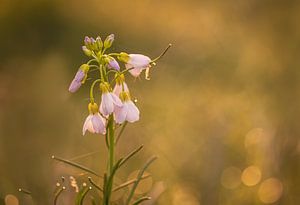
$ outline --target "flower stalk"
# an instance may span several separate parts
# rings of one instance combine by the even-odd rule
[[[128,54],[124,52],[116,53],[105,53],[112,45],[115,39],[112,33],[103,42],[99,36],[95,39],[91,37],[85,37],[82,49],[83,53],[90,58],[87,63],[80,66],[68,90],[73,93],[79,90],[80,86],[85,83],[87,78],[91,71],[99,70],[99,76],[93,82],[90,87],[90,102],[88,105],[89,114],[86,119],[83,126],[83,135],[88,131],[94,134],[105,135],[105,140],[108,150],[107,168],[103,178],[104,182],[102,187],[99,186],[89,178],[91,184],[103,193],[103,205],[111,205],[111,197],[113,190],[117,190],[125,187],[129,184],[133,184],[133,188],[128,195],[126,202],[127,205],[131,202],[136,188],[140,180],[144,178],[143,174],[146,169],[157,157],[151,158],[145,165],[140,172],[136,180],[129,182],[121,183],[123,184],[114,186],[114,177],[120,167],[124,164],[143,148],[143,145],[129,153],[126,157],[116,160],[115,152],[116,146],[121,136],[128,124],[140,120],[140,112],[136,104],[131,99],[131,94],[127,85],[125,75],[129,74],[135,77],[139,77],[141,73],[145,72],[145,79],[149,80],[149,71],[156,63],[170,48],[171,44],[156,58],[152,59],[142,54]],[[53,159],[81,169],[93,175],[100,176],[92,170],[76,163],[53,156]],[[91,187],[84,187],[78,197],[78,204],[82,204],[85,197],[88,193]],[[94,87],[99,82],[99,86],[97,90],[101,97],[99,103],[94,97]],[[132,203],[139,204],[146,200],[150,200],[150,197],[145,196]],[[122,127],[116,136],[116,127]]]

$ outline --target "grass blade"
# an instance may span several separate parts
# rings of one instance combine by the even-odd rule
[[[74,162],[60,158],[53,155],[52,158],[53,159],[64,163],[80,169],[85,171],[98,177],[102,177],[99,175],[94,171],[86,167]]]
[[[151,163],[155,161],[157,158],[158,157],[154,156],[152,157],[145,163],[144,167],[140,170],[138,175],[137,178],[136,182],[134,183],[132,188],[130,192],[126,202],[125,205],[129,205],[130,202],[139,183],[143,175],[143,174],[147,168],[151,165]]]
[[[143,202],[143,201],[150,200],[151,200],[151,197],[149,197],[145,196],[147,197],[142,197],[133,203],[132,205],[137,205]]]
[[[127,161],[137,153],[143,148],[143,145],[142,145],[130,153],[125,157],[124,157],[120,163],[120,166],[119,164],[120,168],[125,162],[126,164],[126,160]]]

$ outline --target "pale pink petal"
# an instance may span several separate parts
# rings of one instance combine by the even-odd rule
[[[125,104],[124,103],[122,107],[115,107],[114,116],[115,122],[119,124],[121,124],[125,121],[127,113],[127,105]]]
[[[131,101],[126,101],[128,102],[124,103],[124,106],[126,103],[127,107],[127,112],[126,119],[128,122],[132,122],[131,123],[139,120],[139,115],[140,113],[138,109],[134,103],[130,100]]]
[[[105,134],[106,132],[106,123],[104,118],[98,113],[96,115],[95,113],[91,119],[95,133],[101,134]]]
[[[84,123],[82,133],[83,131],[83,135],[85,135],[86,131],[89,130],[87,131],[93,130],[91,121],[92,115],[89,115],[86,119]]]
[[[119,96],[122,90],[122,86],[116,83],[114,89],[113,88],[113,93],[118,96]]]
[[[100,112],[104,115],[106,116],[112,113],[114,108],[114,105],[112,97],[110,93],[103,93],[102,96],[102,100],[100,106]]]
[[[112,93],[111,92],[111,96],[115,105],[119,107],[122,107],[123,105],[122,101],[120,99],[116,94]]]
[[[116,84],[114,88],[113,93],[117,96],[119,96],[122,91],[122,85]],[[123,83],[123,87],[125,92],[128,92],[129,90],[127,85],[124,81]]]
[[[151,62],[151,59],[148,57],[144,55],[140,54],[129,54],[129,59],[127,63],[133,65],[135,67],[148,67],[150,62]]]
[[[134,68],[128,71],[130,72],[132,76],[137,77],[140,75],[143,70],[143,68]]]

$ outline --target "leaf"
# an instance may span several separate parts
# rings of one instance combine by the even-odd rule
[[[57,157],[53,155],[52,158],[53,159],[64,163],[80,169],[92,174],[98,177],[102,177],[99,175],[94,171],[84,166],[74,162],[64,159]]]
[[[147,161],[143,167],[139,172],[138,177],[137,175],[137,179],[132,188],[130,192],[126,202],[125,205],[129,205],[130,202],[138,185],[143,175],[143,174],[148,167],[149,167],[151,163],[155,161],[157,158],[158,157],[154,156],[152,157]]]

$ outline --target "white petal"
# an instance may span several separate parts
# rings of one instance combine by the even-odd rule
[[[129,59],[127,63],[133,65],[135,67],[148,67],[150,62],[151,62],[151,59],[148,57],[144,55],[140,54],[129,54]]]
[[[115,118],[116,123],[122,124],[125,121],[126,117],[128,108],[126,104],[125,105],[124,103],[122,107],[115,107],[114,116],[114,120]]]
[[[133,75],[134,77],[138,77],[140,75],[143,70],[143,68],[135,68],[128,71],[132,74],[130,75]]]
[[[108,115],[112,113],[114,108],[114,105],[112,97],[110,93],[103,93],[102,96],[102,100],[100,106],[100,111],[104,116]]]
[[[91,121],[92,115],[89,115],[86,119],[84,123],[82,133],[83,131],[83,134],[84,136],[87,130],[93,133],[94,133],[94,131]]]
[[[122,86],[118,84],[116,84],[114,88],[113,93],[118,96],[119,96],[122,90]]]
[[[95,113],[91,119],[95,133],[104,134],[106,133],[106,125],[105,125],[106,123],[104,118],[98,113],[96,115]]]
[[[123,105],[122,101],[120,99],[116,94],[112,93],[111,92],[111,96],[115,105],[119,107],[122,107]]]
[[[131,122],[135,122],[139,120],[139,115],[140,113],[138,109],[135,104],[131,101],[127,101],[126,103],[123,103],[127,105],[127,109],[128,109],[127,113],[126,118],[127,121],[133,123]]]

